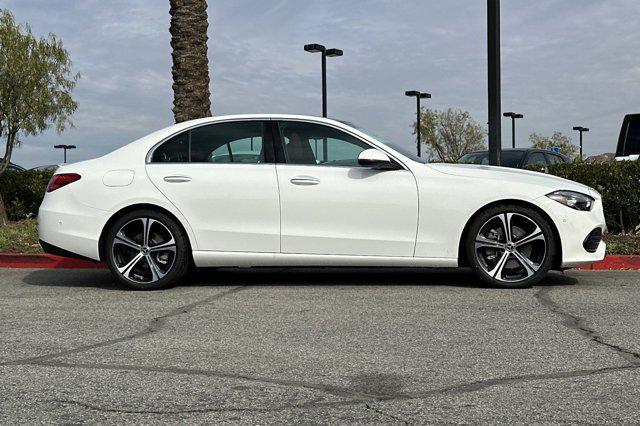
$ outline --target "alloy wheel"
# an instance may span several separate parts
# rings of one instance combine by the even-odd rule
[[[547,240],[541,228],[531,218],[519,213],[500,213],[487,220],[480,228],[475,240],[475,253],[480,265],[486,274],[495,279],[502,282],[513,283],[525,280],[536,274],[544,262],[547,255]]]
[[[112,244],[112,255],[117,270],[123,277],[134,282],[147,284],[157,282],[170,272],[175,262],[176,256],[176,241],[168,227],[158,220],[146,217],[140,217],[132,220],[124,224],[114,236]]]

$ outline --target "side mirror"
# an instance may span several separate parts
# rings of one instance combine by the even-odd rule
[[[359,154],[358,158],[358,162],[361,166],[381,170],[390,170],[398,168],[396,164],[384,153],[376,149],[366,149]]]

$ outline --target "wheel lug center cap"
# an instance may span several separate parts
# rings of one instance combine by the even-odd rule
[[[515,249],[515,245],[512,243],[507,243],[506,246],[506,251],[510,253],[514,251]]]
[[[146,255],[147,254],[149,253],[149,247],[145,246],[143,246],[141,250],[141,253]]]

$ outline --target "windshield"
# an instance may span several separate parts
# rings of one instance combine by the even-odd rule
[[[339,120],[341,122],[345,124],[358,130],[390,147],[404,156],[420,163],[424,163],[426,161],[424,159],[416,155],[415,153],[403,146],[390,141],[383,137],[371,131],[365,129],[361,127],[350,122]]]
[[[502,151],[500,157],[500,166],[506,167],[517,168],[524,154],[524,151]],[[459,158],[458,163],[467,164],[474,164],[489,165],[489,155],[488,151],[483,151],[481,152],[468,153]]]

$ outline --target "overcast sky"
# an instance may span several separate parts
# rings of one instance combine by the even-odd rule
[[[209,52],[213,115],[270,112],[320,115],[321,111],[320,84],[320,56],[303,52],[303,44],[315,42],[345,50],[342,58],[328,58],[329,116],[352,121],[409,147],[412,142],[410,126],[415,114],[415,103],[403,95],[405,90],[419,89],[434,94],[428,105],[440,109],[451,107],[469,111],[478,122],[487,122],[486,45],[486,2],[482,0],[304,0],[209,0]],[[516,110],[526,116],[518,122],[518,144],[526,147],[531,131],[547,135],[560,130],[577,140],[571,126],[582,125],[592,129],[585,139],[585,154],[614,151],[623,115],[639,111],[640,73],[639,0],[506,0],[502,2],[502,111]],[[0,0],[0,7],[9,9],[19,22],[29,22],[37,35],[53,32],[62,39],[81,78],[74,93],[80,106],[73,118],[76,127],[58,136],[55,132],[23,138],[23,145],[14,153],[13,161],[26,167],[61,162],[62,153],[51,148],[56,143],[75,143],[79,148],[69,154],[71,162],[100,156],[141,136],[173,123],[168,0]],[[503,146],[510,146],[510,121],[503,120]]]

